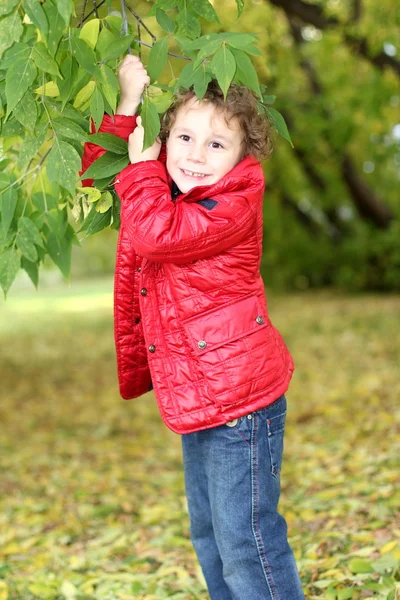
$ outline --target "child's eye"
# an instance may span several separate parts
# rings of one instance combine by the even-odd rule
[[[213,148],[223,148],[223,147],[220,143],[216,142],[212,142],[211,144]]]
[[[190,136],[183,134],[178,137],[184,141],[188,141],[190,140]]]

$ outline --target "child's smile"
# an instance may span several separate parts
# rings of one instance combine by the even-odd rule
[[[167,142],[167,169],[171,177],[181,191],[185,194],[194,187],[202,185],[210,185],[217,182],[235,166],[243,157],[243,151],[242,147],[243,135],[239,122],[234,118],[230,120],[228,126],[225,120],[225,116],[210,103],[206,102],[200,102],[196,99],[192,99],[178,110],[175,122],[170,132]]]

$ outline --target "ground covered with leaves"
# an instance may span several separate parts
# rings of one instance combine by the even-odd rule
[[[112,330],[111,283],[107,282],[32,293],[15,292],[0,308],[1,453],[0,460],[0,600],[152,600],[172,597],[177,600],[206,600],[208,596],[190,543],[181,462],[180,437],[167,430],[160,420],[153,395],[127,402],[118,397]],[[392,600],[400,596],[399,572],[400,548],[398,459],[399,453],[396,406],[400,393],[399,297],[353,296],[325,292],[282,296],[270,294],[269,304],[272,319],[282,332],[295,358],[297,370],[288,395],[289,407],[282,478],[281,509],[288,522],[290,539],[298,564],[307,599],[322,598],[329,600],[373,598]]]

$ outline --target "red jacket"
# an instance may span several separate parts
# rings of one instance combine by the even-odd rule
[[[279,333],[269,321],[263,282],[259,270],[262,251],[262,212],[264,177],[260,163],[249,155],[215,185],[198,187],[173,199],[171,191],[172,182],[165,168],[165,147],[158,160],[131,164],[116,177],[115,188],[121,200],[121,223],[116,260],[114,306],[116,347],[120,393],[125,400],[142,395],[153,385],[161,416],[168,427],[178,433],[187,433],[220,425],[270,404],[286,391],[294,368],[292,359]],[[115,116],[114,121],[107,114],[100,129],[127,139],[135,124],[135,117]],[[87,168],[103,151],[96,146],[86,143],[82,168]]]

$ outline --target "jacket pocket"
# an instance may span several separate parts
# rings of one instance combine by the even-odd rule
[[[244,401],[249,393],[255,392],[253,381],[256,374],[253,361],[258,362],[256,356],[258,349],[270,336],[271,326],[267,314],[264,296],[252,293],[246,296],[195,316],[182,322],[191,346],[198,359],[206,380],[217,402],[221,404],[229,405]]]
[[[268,325],[268,321],[261,297],[252,294],[233,302],[193,317],[183,322],[196,354],[200,356],[206,353],[214,350],[227,343],[235,340],[259,330]]]

